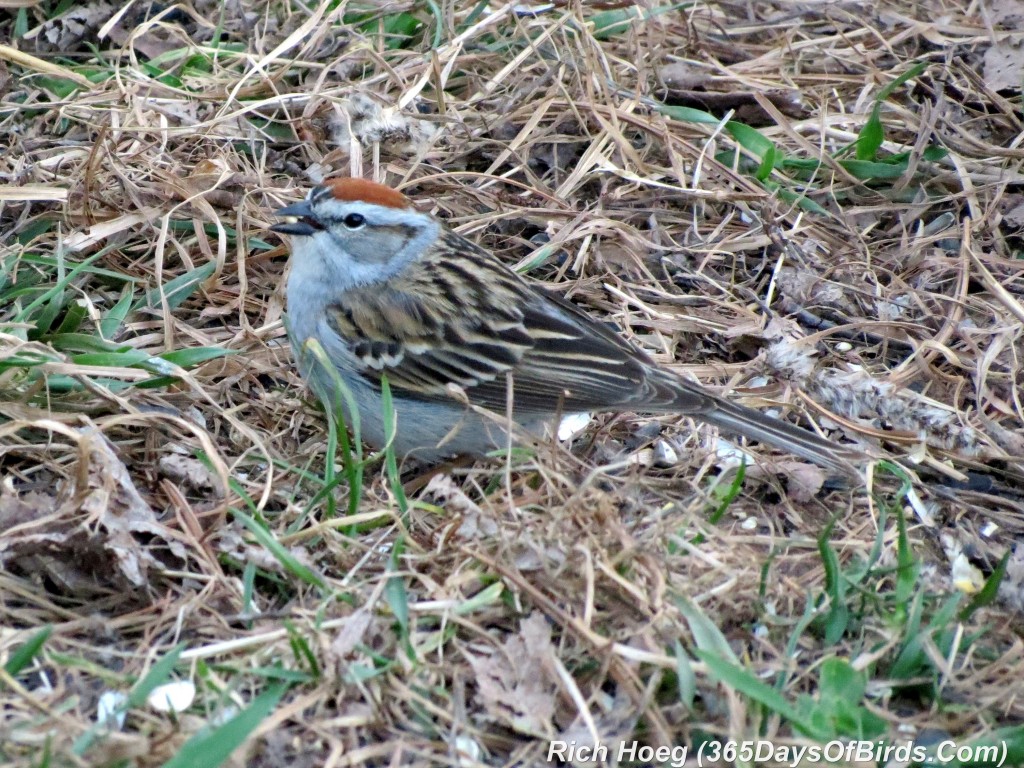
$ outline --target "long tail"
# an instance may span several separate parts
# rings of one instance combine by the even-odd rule
[[[831,470],[847,475],[856,472],[853,462],[860,456],[855,452],[841,447],[805,429],[766,415],[756,410],[716,398],[715,406],[710,410],[695,416],[728,432],[767,443]]]
[[[846,475],[858,474],[854,464],[868,457],[855,450],[839,446],[807,430],[722,398],[684,380],[676,378],[673,388],[674,402],[670,408],[663,402],[659,410],[667,411],[672,410],[687,414],[718,427],[727,432],[767,443],[831,470]]]

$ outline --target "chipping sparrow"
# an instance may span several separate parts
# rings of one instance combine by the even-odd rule
[[[340,380],[348,387],[358,408],[363,440],[376,449],[385,443],[380,377],[385,373],[391,388],[397,424],[394,446],[397,456],[409,454],[429,461],[456,454],[480,455],[506,444],[502,425],[511,387],[515,422],[533,432],[557,414],[578,411],[635,411],[685,414],[740,435],[767,442],[829,468],[847,472],[854,454],[808,431],[721,398],[657,365],[648,355],[568,301],[524,280],[485,250],[457,234],[432,215],[415,210],[407,197],[386,186],[356,178],[335,178],[312,189],[304,201],[279,209],[274,215],[295,218],[270,229],[292,236],[292,264],[287,286],[288,332],[302,373],[325,404],[340,402],[332,382]],[[311,339],[318,341],[335,370],[328,372],[304,345]],[[467,402],[499,414],[494,418],[467,406]]]

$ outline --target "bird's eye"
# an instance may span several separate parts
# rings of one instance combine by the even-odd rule
[[[363,215],[356,213],[350,213],[343,218],[342,223],[349,229],[358,229],[365,224],[365,218]]]

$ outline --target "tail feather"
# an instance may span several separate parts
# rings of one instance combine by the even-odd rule
[[[673,409],[715,426],[729,433],[764,442],[836,472],[847,475],[856,474],[855,462],[865,457],[855,450],[844,448],[805,429],[714,395],[683,380],[678,380],[682,386],[676,385],[676,397]]]

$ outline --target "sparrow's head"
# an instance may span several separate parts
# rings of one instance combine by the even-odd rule
[[[305,200],[275,211],[276,216],[293,217],[294,221],[272,225],[271,230],[293,236],[292,252],[296,262],[306,262],[304,269],[325,269],[326,276],[342,288],[370,284],[389,278],[427,251],[440,234],[440,223],[428,214],[417,211],[406,196],[386,186],[363,179],[343,177],[330,179],[311,189]]]

